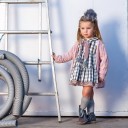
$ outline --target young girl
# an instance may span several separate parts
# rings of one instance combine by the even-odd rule
[[[80,19],[79,22],[78,30],[77,35],[77,41],[69,51],[63,55],[55,55],[55,53],[52,55],[55,62],[59,63],[63,63],[68,61],[73,60],[72,63],[71,67],[70,78],[69,80],[71,85],[77,86],[78,85],[83,87],[82,92],[81,105],[80,103],[79,110],[79,120],[80,124],[85,124],[92,121],[96,121],[96,118],[94,112],[94,102],[93,97],[94,93],[93,91],[93,87],[100,88],[104,86],[104,82],[107,71],[108,65],[108,59],[104,44],[103,44],[100,32],[98,26],[97,15],[94,11],[93,9],[88,9]]]

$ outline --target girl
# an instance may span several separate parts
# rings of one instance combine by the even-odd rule
[[[80,19],[79,21],[79,25],[77,35],[77,41],[69,51],[62,56],[60,55],[56,56],[54,52],[52,56],[55,62],[59,63],[63,63],[68,61],[73,60],[72,62],[70,76],[70,84],[75,86],[78,85],[83,87],[82,92],[81,105],[80,103],[79,110],[79,120],[80,124],[85,124],[92,121],[96,121],[96,118],[94,112],[94,105],[93,94],[94,96],[93,88],[94,86],[98,88],[102,87],[104,86],[104,82],[107,71],[108,65],[108,59],[104,44],[102,43],[102,39],[98,26],[97,15],[94,11],[93,9],[88,9]]]

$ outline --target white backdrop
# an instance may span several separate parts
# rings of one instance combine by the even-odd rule
[[[95,89],[95,111],[97,116],[128,116],[128,99],[127,101],[128,93],[128,59],[127,32],[127,1],[125,0],[86,0],[49,0],[50,12],[50,21],[52,33],[52,41],[53,51],[57,54],[62,54],[70,49],[76,40],[76,36],[79,18],[81,17],[86,9],[92,8],[96,11],[98,15],[99,25],[103,38],[108,53],[109,59],[109,68],[106,81],[106,85],[104,89]],[[82,87],[75,87],[69,86],[68,82],[69,76],[69,71],[71,62],[63,64],[55,64],[56,73],[59,96],[60,101],[61,113],[64,116],[69,116],[78,115],[78,106],[80,103],[81,95],[81,91]],[[22,5],[9,5],[9,26],[8,26],[10,30],[37,30],[39,27],[38,23],[39,17],[38,5]],[[38,60],[38,35],[10,35],[8,42],[8,50],[14,53],[18,56],[24,61]],[[30,87],[29,91],[44,92],[53,92],[53,85],[50,66],[42,66],[42,81],[40,82],[38,81],[37,72],[37,66],[26,66],[29,72],[30,80]],[[57,113],[55,97],[43,97],[33,97],[32,101],[29,107],[25,113],[25,115],[57,115]],[[48,47],[47,36],[42,36],[42,60],[49,60],[50,55],[48,51]],[[5,8],[4,4],[0,4],[0,29],[5,29]],[[46,17],[43,12],[43,29],[47,29]],[[5,38],[3,38],[0,43],[0,49],[4,49]],[[45,7],[43,11],[45,13]]]

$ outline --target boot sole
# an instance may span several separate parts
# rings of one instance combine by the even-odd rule
[[[96,121],[89,121],[89,123],[94,124],[92,123],[96,123]]]
[[[85,121],[81,122],[83,121],[77,121],[77,124],[81,125],[85,125],[91,123],[89,121],[83,122]]]

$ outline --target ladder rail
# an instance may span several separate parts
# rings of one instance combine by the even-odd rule
[[[5,6],[5,17],[6,15],[5,20],[5,28],[7,32],[8,28],[8,3],[6,3]],[[5,50],[8,50],[8,33],[6,33],[5,38],[5,47],[4,45]]]

